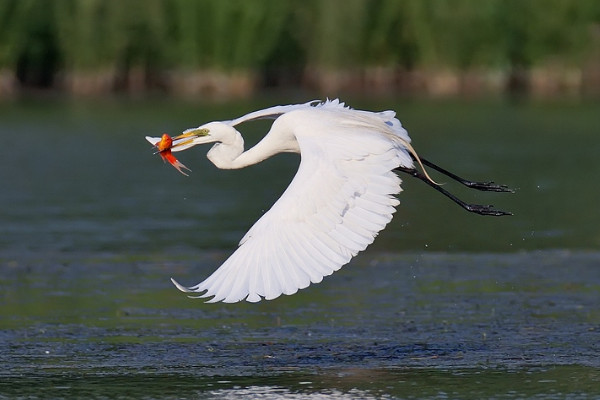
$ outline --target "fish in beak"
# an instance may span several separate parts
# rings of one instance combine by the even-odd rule
[[[191,169],[187,167],[173,156],[172,151],[174,139],[170,136],[166,133],[161,136],[161,140],[157,142],[153,145],[157,148],[159,154],[164,161],[169,163],[181,173],[184,175],[188,176],[184,169],[191,172]],[[179,136],[175,138],[176,141],[182,137]],[[181,142],[176,144],[176,146],[181,144]]]

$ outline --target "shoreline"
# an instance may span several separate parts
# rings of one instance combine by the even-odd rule
[[[179,98],[242,99],[270,90],[310,91],[324,96],[357,95],[385,96],[390,95],[422,96],[434,98],[477,97],[500,95],[514,95],[536,98],[593,98],[600,97],[600,68],[596,64],[582,67],[545,66],[520,71],[511,71],[496,69],[475,69],[456,71],[445,68],[437,68],[406,70],[400,67],[372,67],[343,70],[332,70],[309,68],[301,72],[288,70],[254,71],[183,70],[151,71],[136,67],[125,72],[107,69],[99,71],[73,72],[60,72],[47,87],[38,87],[21,84],[15,74],[8,70],[0,70],[0,99],[12,99],[26,93],[37,92],[53,93],[75,97],[100,97],[114,94],[135,96],[156,93]]]

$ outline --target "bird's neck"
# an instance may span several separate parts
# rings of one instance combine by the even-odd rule
[[[244,152],[244,141],[240,133],[236,131],[235,135],[214,145],[212,149],[208,152],[207,156],[214,165],[221,169],[239,169],[256,164],[280,152],[299,152],[299,148],[295,139],[291,134],[282,136],[278,134],[274,135],[269,132],[261,141],[251,148]]]
[[[236,165],[236,161],[243,152],[244,150],[244,142],[243,138],[239,132],[234,131],[234,133],[221,138],[218,142],[214,144],[207,154],[207,158],[216,166],[221,169],[230,169],[243,168]]]

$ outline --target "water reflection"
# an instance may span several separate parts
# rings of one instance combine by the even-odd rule
[[[554,399],[575,398],[596,398],[600,393],[597,384],[600,372],[592,368],[569,366],[556,366],[520,371],[475,368],[454,370],[416,369],[366,370],[359,369],[334,371],[326,370],[317,374],[304,372],[288,373],[273,373],[269,376],[251,375],[243,377],[235,376],[197,376],[183,372],[176,374],[157,374],[150,371],[118,374],[110,373],[87,373],[14,378],[10,385],[0,385],[0,394],[10,398],[80,398],[99,399],[103,398],[162,399],[188,398],[219,399],[406,399],[410,398],[429,399],[459,398],[464,399],[511,399],[534,398]]]
[[[367,392],[356,389],[352,389],[347,392],[343,392],[335,389],[327,390],[320,392],[294,392],[285,387],[273,386],[250,386],[245,388],[235,387],[231,389],[208,391],[205,398],[210,399],[257,399],[257,398],[270,400],[283,399],[315,399],[313,400],[328,399],[334,400],[341,399],[362,399],[367,400],[380,398],[379,396],[375,396]]]

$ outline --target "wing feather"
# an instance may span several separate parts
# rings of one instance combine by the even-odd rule
[[[401,190],[401,181],[393,171],[398,165],[413,165],[405,149],[387,130],[393,131],[406,142],[411,141],[392,112],[370,113],[375,120],[369,125],[368,115],[361,115],[355,122],[347,116],[336,123],[332,111],[349,110],[339,103],[328,102],[314,107],[309,103],[293,106],[280,106],[250,114],[229,122],[236,124],[253,119],[281,116],[277,121],[301,128],[294,130],[301,152],[301,161],[297,174],[280,198],[250,229],[240,242],[239,248],[206,280],[187,289],[176,283],[181,290],[203,293],[200,297],[212,297],[208,302],[236,302],[244,299],[250,302],[275,298],[282,294],[292,294],[312,283],[316,283],[348,263],[352,257],[372,243],[377,234],[390,222],[399,202],[395,197]],[[312,115],[304,114],[307,107],[312,112],[322,112],[327,118],[314,118],[315,123],[310,123]],[[319,126],[317,121],[328,120],[326,125]]]
[[[300,104],[288,105],[283,105],[275,106],[253,112],[247,114],[241,117],[231,120],[221,122],[227,123],[232,126],[235,126],[245,122],[256,120],[265,119],[275,119],[284,114],[298,109],[302,109],[313,106],[315,104],[320,102],[320,100],[315,100]]]
[[[273,263],[273,267],[272,270],[276,273],[272,274],[265,272],[265,275],[272,275],[274,279],[271,294],[272,298],[276,298],[281,294],[292,294],[290,287],[294,285],[293,278],[288,278],[289,274],[284,269],[282,255],[286,252],[285,248],[281,248],[281,241],[269,243],[268,254]],[[279,246],[275,246],[276,242]]]
[[[309,251],[305,243],[300,242],[296,242],[295,249],[295,254],[301,262],[300,264],[302,269],[307,275],[309,279],[309,284],[322,282],[323,276],[330,275],[329,268],[325,267],[322,260],[319,260],[314,252]]]
[[[296,249],[297,245],[289,240],[289,235],[286,231],[282,231],[280,237],[280,245],[282,249],[286,249],[282,253],[282,260],[284,264],[288,266],[289,275],[293,281],[293,286],[296,289],[291,292],[285,294],[293,294],[299,289],[303,289],[310,285],[310,276],[299,262],[300,258],[297,254]]]
[[[313,269],[320,271],[327,275],[331,273],[337,265],[346,263],[351,259],[351,254],[337,241],[332,237],[331,233],[328,233],[313,229],[310,233],[305,235],[301,238],[303,246],[309,253],[319,257],[314,265]],[[308,227],[304,227],[304,231],[308,231]]]

